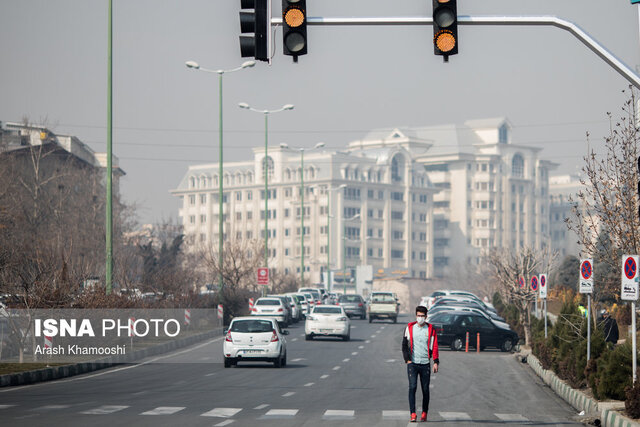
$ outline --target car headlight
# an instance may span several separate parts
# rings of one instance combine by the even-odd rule
[[[346,321],[347,319],[347,317],[341,317],[337,318],[337,321]]]
[[[307,320],[311,320],[312,321],[316,320],[316,318],[310,315],[308,315],[307,318]]]

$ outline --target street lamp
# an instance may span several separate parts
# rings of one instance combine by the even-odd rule
[[[305,234],[304,225],[304,193],[305,195],[304,186],[304,155],[305,149],[304,147],[296,148],[289,147],[287,143],[280,143],[281,148],[290,149],[296,149],[300,151],[301,155],[301,161],[300,178],[301,182],[300,186],[301,202],[301,287],[305,286],[304,285],[304,238]],[[317,149],[321,148],[325,146],[325,142],[318,142],[311,150]]]
[[[346,245],[345,245],[347,240],[354,241],[360,241],[358,240],[348,239],[345,234],[345,227],[343,227],[343,233],[344,233],[342,238],[343,242],[343,260],[342,264],[343,272],[343,294],[346,295]],[[361,218],[359,213],[349,218],[343,218],[343,222],[355,220]]]
[[[223,74],[237,71],[246,68],[250,68],[255,65],[255,61],[247,61],[235,68],[227,70],[214,70],[203,68],[196,62],[191,60],[185,62],[187,68],[201,71],[209,73],[217,73],[219,77],[219,229],[218,254],[219,270],[218,279],[220,292],[222,293],[224,287],[222,269],[223,271]]]
[[[264,232],[265,246],[265,267],[268,268],[268,201],[269,197],[268,186],[268,158],[267,154],[268,148],[268,118],[270,114],[277,113],[283,111],[295,109],[293,104],[287,104],[278,109],[272,110],[261,110],[253,108],[248,104],[243,102],[238,104],[240,108],[263,114],[265,118],[265,151],[263,163],[265,187],[265,228]],[[263,289],[263,297],[264,295],[264,287]]]
[[[328,188],[327,193],[327,255],[327,278],[328,276],[327,285],[328,289],[331,290],[331,280],[330,257],[330,246],[331,242],[330,237],[330,232],[331,228],[330,224],[332,216],[330,207],[331,203],[331,192],[337,190],[344,189],[347,185],[342,183],[340,186],[332,188]]]

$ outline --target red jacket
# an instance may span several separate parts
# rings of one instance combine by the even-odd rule
[[[405,329],[402,344],[402,350],[405,363],[412,360],[413,348],[413,327],[417,322],[414,321],[409,323]],[[434,359],[434,363],[439,363],[439,355],[436,331],[431,324],[427,324],[428,332],[427,336],[429,359]]]

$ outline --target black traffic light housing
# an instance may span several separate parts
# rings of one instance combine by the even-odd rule
[[[251,35],[240,35],[240,48],[242,57],[253,57],[257,60],[264,61],[269,61],[268,49],[268,45],[271,14],[269,6],[271,0],[241,0],[241,9],[254,9],[252,10],[241,10],[239,14],[241,33],[254,33]]]
[[[432,0],[433,6],[434,51],[435,55],[439,55],[444,56],[444,61],[448,62],[448,56],[453,55],[458,53],[457,9],[457,0]]]
[[[297,62],[297,57],[301,55],[307,54],[307,17],[306,0],[282,0],[283,28],[283,54],[293,56],[294,62]]]

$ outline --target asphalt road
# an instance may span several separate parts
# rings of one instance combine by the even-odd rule
[[[407,375],[401,352],[401,340],[405,317],[399,323],[352,321],[351,342],[329,339],[305,341],[303,323],[292,326],[288,338],[288,365],[280,370],[267,363],[241,364],[237,367],[225,369],[222,363],[222,336],[171,354],[145,360],[143,364],[122,366],[77,377],[28,386],[0,389],[0,420],[2,425],[19,426],[183,426],[404,426],[408,424]],[[557,426],[582,425],[572,419],[576,412],[540,381],[527,365],[518,362],[512,355],[494,351],[465,354],[442,349],[440,372],[431,378],[431,400],[428,421],[448,425],[534,425]],[[421,399],[419,390],[417,399],[419,411]]]

